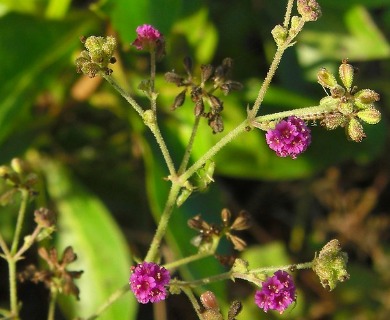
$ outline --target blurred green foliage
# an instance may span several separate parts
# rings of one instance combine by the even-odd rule
[[[73,60],[82,49],[79,36],[115,34],[119,38],[118,63],[114,65],[114,77],[140,101],[147,101],[137,87],[141,80],[148,77],[148,57],[130,48],[138,24],[151,23],[165,34],[167,45],[167,56],[158,66],[157,89],[160,93],[158,104],[163,134],[175,160],[179,161],[190,135],[193,118],[192,104],[188,102],[173,114],[169,108],[180,89],[164,82],[163,73],[170,70],[183,71],[182,60],[185,55],[193,56],[196,69],[203,63],[220,63],[227,55],[235,60],[234,79],[244,83],[244,90],[223,98],[225,131],[232,129],[246,117],[246,106],[254,101],[275,49],[270,30],[282,21],[285,1],[212,1],[148,0],[143,1],[111,0],[89,1],[49,0],[0,0],[0,163],[7,163],[15,156],[30,159],[45,181],[36,205],[53,207],[59,215],[59,230],[54,239],[59,246],[73,245],[80,259],[80,266],[88,283],[80,281],[82,302],[63,301],[69,319],[77,314],[85,316],[97,308],[104,299],[128,280],[131,257],[143,257],[154,229],[151,213],[157,221],[169,186],[163,178],[167,176],[167,170],[150,133],[146,132],[136,115],[108,85],[96,79],[91,80],[76,74]],[[316,82],[316,72],[322,66],[335,71],[343,57],[362,69],[354,81],[359,87],[377,90],[385,102],[389,100],[389,41],[390,1],[357,0],[351,1],[322,0],[323,16],[319,21],[307,24],[296,45],[288,50],[278,70],[276,79],[267,94],[261,110],[262,114],[315,105],[325,94]],[[263,132],[257,131],[243,134],[215,157],[217,175],[232,178],[258,180],[285,180],[309,178],[325,168],[347,160],[366,165],[385,153],[389,109],[386,103],[381,104],[384,117],[380,124],[366,129],[368,138],[360,144],[347,141],[343,131],[326,132],[321,128],[313,127],[313,143],[307,152],[296,160],[278,158],[266,145]],[[168,234],[168,244],[174,256],[181,257],[196,252],[190,241],[193,235],[186,226],[186,220],[199,212],[214,220],[228,200],[214,185],[206,194],[197,194],[175,213]],[[103,319],[136,319],[137,305],[127,296],[115,306],[109,309]],[[203,277],[223,270],[218,263],[210,259],[180,270],[187,279]],[[220,139],[202,122],[192,155],[194,161]],[[226,305],[228,298],[226,284],[217,284],[212,289],[217,292],[222,305]],[[6,236],[14,222],[7,214],[0,214],[0,227]],[[272,246],[264,256],[278,256],[282,261],[287,259],[287,252]],[[305,307],[297,307],[290,317],[305,317]],[[253,260],[262,248],[256,246],[247,255]],[[347,296],[343,301],[354,303],[361,298]],[[353,317],[353,311],[345,311],[345,319]],[[251,313],[251,319],[260,319],[263,315],[257,316]],[[297,303],[305,305],[304,298],[299,298]],[[367,306],[367,315],[371,314],[371,306]]]

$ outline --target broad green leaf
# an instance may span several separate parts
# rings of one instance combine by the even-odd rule
[[[92,24],[92,19],[82,24],[74,22],[75,20],[65,22],[47,21],[32,17],[13,14],[0,18],[0,54],[1,58],[0,69],[0,94],[1,98],[0,105],[0,143],[2,143],[12,130],[22,130],[24,121],[31,121],[29,109],[33,102],[36,95],[43,87],[42,85],[46,79],[54,79],[58,76],[52,70],[60,70],[64,63],[64,58],[67,64],[72,50],[80,45],[78,39]]]
[[[131,262],[129,251],[122,233],[102,202],[87,190],[60,164],[54,161],[45,160],[44,169],[49,194],[57,207],[58,215],[58,231],[57,239],[58,247],[61,251],[67,246],[72,246],[78,256],[78,260],[70,266],[76,270],[84,270],[83,276],[76,283],[80,289],[80,303],[73,297],[65,297],[62,301],[68,319],[78,316],[85,317],[94,314],[101,305],[118,289],[124,286],[128,281]],[[137,309],[137,303],[132,295],[127,294],[109,307],[99,319],[105,320],[120,319],[134,319]]]
[[[303,66],[311,65],[325,59],[331,59],[341,61],[344,57],[352,60],[367,60],[388,58],[390,55],[390,46],[385,37],[375,23],[373,19],[365,7],[359,6],[350,7],[348,11],[338,13],[344,15],[346,33],[340,33],[340,28],[329,25],[327,29],[320,30],[312,29],[304,30],[300,36],[300,41],[297,47],[300,60]]]
[[[46,10],[46,16],[47,18],[56,19],[63,18],[66,14],[69,9],[71,2],[71,0],[50,0]]]
[[[177,22],[174,26],[173,31],[174,34],[181,34],[186,36],[190,45],[194,48],[195,54],[194,58],[197,63],[204,63],[202,64],[210,63],[214,55],[217,46],[218,38],[218,34],[216,28],[209,20],[209,14],[207,9],[203,8],[196,12],[190,16]]]

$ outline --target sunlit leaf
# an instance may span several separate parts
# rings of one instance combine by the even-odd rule
[[[69,319],[78,316],[86,317],[94,314],[110,295],[127,283],[129,276],[129,270],[131,262],[128,248],[121,232],[104,205],[92,194],[87,190],[62,166],[57,162],[46,160],[44,166],[48,191],[58,210],[58,234],[57,238],[58,246],[62,251],[66,246],[72,246],[79,259],[71,265],[76,270],[83,270],[85,274],[76,282],[80,289],[80,303],[72,297],[62,299],[63,309]],[[134,317],[138,305],[132,295],[127,294],[115,303],[98,319],[129,319]]]

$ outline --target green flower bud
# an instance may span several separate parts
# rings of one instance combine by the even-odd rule
[[[81,69],[82,73],[86,74],[88,77],[92,78],[96,76],[96,75],[100,70],[99,66],[95,63],[93,62],[85,62],[81,67]]]
[[[326,114],[324,118],[321,122],[320,124],[323,126],[328,130],[333,130],[339,127],[343,127],[345,126],[347,122],[347,118],[342,114],[338,112],[336,113],[332,113]]]
[[[337,84],[336,77],[325,68],[322,68],[318,71],[317,76],[318,82],[324,87],[329,89],[334,88]]]
[[[312,267],[313,271],[317,274],[320,279],[321,283],[324,288],[328,288],[331,292],[335,288],[338,282],[342,282],[349,279],[349,275],[346,270],[346,266],[348,261],[348,255],[344,252],[341,251],[341,247],[339,242],[337,239],[333,239],[325,245],[318,255],[314,258]]]
[[[285,41],[287,37],[288,32],[286,28],[280,25],[276,25],[271,32],[277,46],[281,46]]]
[[[303,19],[301,17],[297,16],[293,16],[291,19],[289,34],[289,35],[294,36],[301,30],[302,26],[301,24]]]
[[[6,179],[9,175],[13,174],[13,171],[7,166],[3,166],[5,165],[1,166],[0,167],[0,177]]]
[[[344,115],[350,115],[353,111],[353,104],[351,102],[347,101],[341,101],[338,106],[338,110]]]
[[[223,317],[219,310],[211,309],[206,309],[202,314],[202,320],[223,320]]]
[[[102,45],[102,49],[107,56],[112,57],[117,46],[116,39],[113,37],[111,36],[107,36]]]
[[[153,111],[151,110],[146,110],[145,112],[144,110],[143,117],[142,115],[145,124],[148,125],[150,125],[154,123],[155,121],[155,115]]]
[[[353,118],[349,121],[347,128],[347,136],[353,141],[357,142],[361,142],[366,136],[365,132],[364,134],[363,128],[361,124],[357,119]]]
[[[87,75],[92,78],[94,77],[101,71],[108,75],[112,74],[112,70],[108,68],[108,64],[113,64],[117,60],[112,56],[116,48],[116,40],[110,36],[105,38],[101,37],[92,36],[82,40],[87,50],[83,50],[75,61],[78,74],[79,73],[83,73]]]
[[[238,258],[237,259],[236,258],[232,267],[232,272],[234,273],[247,274],[248,272],[248,262],[245,260]]]
[[[330,89],[331,96],[334,98],[340,98],[344,96],[345,94],[345,89],[341,86],[338,84],[335,85],[335,86]]]
[[[354,75],[354,70],[353,66],[347,63],[347,60],[343,60],[343,61],[339,68],[339,74],[340,78],[348,92],[350,92],[352,86]]]
[[[369,124],[377,124],[381,119],[381,114],[377,109],[373,108],[367,108],[357,113],[357,117],[363,121]]]
[[[354,95],[355,100],[354,101],[355,105],[361,109],[364,109],[373,107],[373,103],[379,101],[380,99],[380,95],[374,91],[370,89],[363,89],[359,91]]]
[[[90,57],[92,61],[97,63],[101,63],[104,61],[105,53],[102,48],[104,42],[104,38],[102,37],[90,36],[85,41],[85,46],[89,53]]]
[[[183,188],[179,196],[177,197],[176,204],[179,207],[187,200],[192,193],[194,191],[184,188]]]

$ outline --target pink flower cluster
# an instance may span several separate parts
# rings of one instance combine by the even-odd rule
[[[269,310],[277,310],[281,315],[289,305],[296,300],[295,287],[292,277],[286,271],[279,270],[274,273],[274,276],[268,278],[263,282],[261,290],[256,292],[255,297],[255,302],[258,306],[266,312]]]
[[[170,274],[168,270],[154,263],[150,262],[143,262],[132,268],[132,273],[130,277],[130,284],[131,290],[139,302],[145,304],[149,302],[154,303],[165,299],[168,293],[165,287],[170,281]]]
[[[289,156],[294,159],[301,153],[305,151],[311,142],[311,132],[303,120],[295,116],[290,116],[285,120],[280,121],[275,127],[275,129],[268,130],[266,134],[266,139],[267,143],[272,150],[274,150],[279,157],[285,157]]]
[[[145,24],[138,27],[137,27],[136,31],[137,35],[137,39],[132,43],[138,50],[148,50],[156,47],[156,46],[163,38],[162,34],[156,29],[153,26]]]

